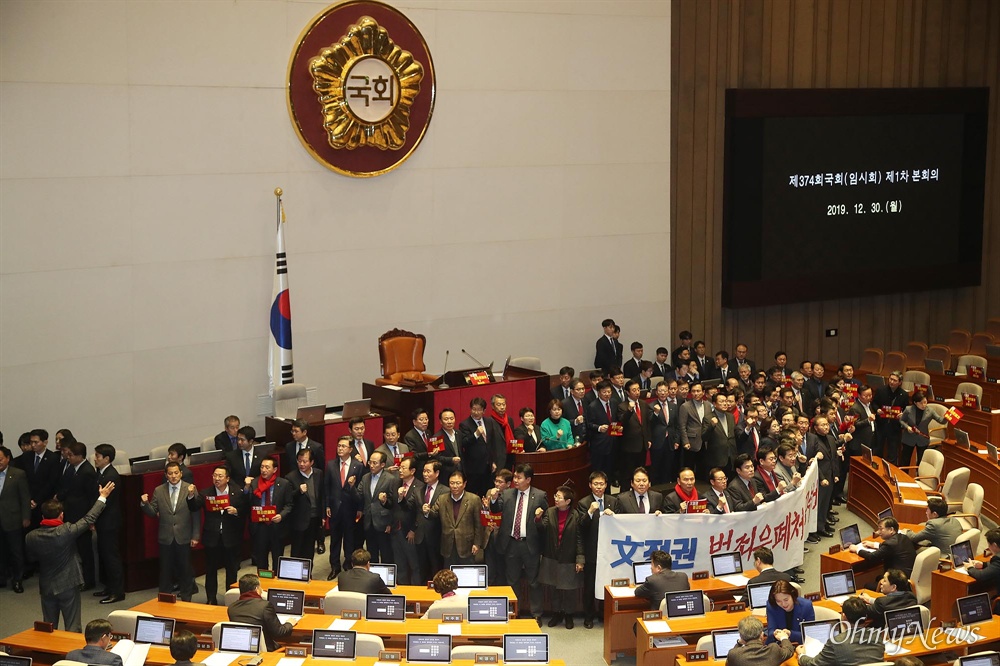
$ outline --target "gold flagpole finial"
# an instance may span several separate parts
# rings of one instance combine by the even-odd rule
[[[282,188],[278,187],[274,189],[274,194],[275,196],[280,198],[282,196],[283,192]]]

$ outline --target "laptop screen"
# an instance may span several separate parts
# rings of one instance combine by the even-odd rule
[[[956,441],[958,445],[964,448],[970,448],[970,439],[968,433],[960,429],[956,428],[954,430]]]
[[[508,597],[481,596],[470,596],[468,599],[468,611],[467,618],[469,622],[506,622],[508,619]]]
[[[958,662],[959,666],[1000,666],[1000,655],[996,652],[986,652],[962,657],[959,658]]]
[[[285,580],[289,580],[308,583],[310,580],[312,561],[304,558],[279,557],[277,578]]]
[[[871,465],[873,456],[872,449],[864,445],[861,446],[863,459],[867,464]]]
[[[861,541],[860,529],[857,523],[840,529],[840,535],[842,547],[846,549],[851,545],[860,543]]]
[[[405,595],[377,595],[369,594],[366,598],[366,619],[370,621],[381,621],[385,620],[398,621],[405,621]]]
[[[262,629],[259,625],[241,625],[222,623],[220,630],[219,643],[217,647],[218,651],[247,653],[259,653],[261,647]]]
[[[773,582],[766,582],[762,583],[752,583],[747,586],[747,598],[751,609],[758,609],[767,607],[769,594],[773,586]]]
[[[486,589],[488,586],[488,567],[485,565],[451,565],[450,569],[455,573],[458,579],[458,587],[461,589]]]
[[[705,611],[703,593],[701,590],[685,590],[687,591],[670,592],[666,593],[665,597],[666,603],[666,609],[668,618],[677,618],[704,615]]]
[[[278,614],[301,616],[304,612],[304,608],[305,590],[295,590],[272,588],[267,591],[267,600],[274,606],[275,610]]]
[[[942,360],[938,359],[926,358],[924,361],[925,368],[929,373],[942,374],[944,373],[944,364]]]
[[[0,655],[0,666],[31,666],[32,662],[32,658],[28,657],[13,656],[7,655]]]
[[[175,620],[170,618],[150,617],[140,616],[136,618],[136,624],[133,636],[133,642],[169,646],[171,638],[174,632],[175,624]]]
[[[731,649],[737,645],[740,635],[738,629],[728,629],[726,630],[712,630],[712,636],[715,659],[725,659]]]
[[[713,576],[717,577],[731,574],[742,573],[742,559],[739,552],[727,552],[725,553],[719,553],[711,556],[711,563],[713,572]]]
[[[538,663],[547,663],[549,659],[549,636],[543,633],[538,634],[504,634],[503,639],[503,659],[505,663],[533,662]]]
[[[356,656],[356,631],[338,631],[317,629],[313,631],[312,646],[312,658],[334,658],[355,660]]]
[[[973,559],[973,553],[971,543],[968,541],[964,541],[958,543],[952,544],[950,548],[951,552],[953,566],[958,567],[962,566],[967,561]]]
[[[452,636],[448,634],[423,634],[411,633],[406,635],[406,661],[412,663],[451,663]]]
[[[907,636],[922,633],[923,629],[921,610],[919,606],[912,606],[895,610],[885,611],[885,626],[887,634],[887,640],[895,641]]]
[[[989,594],[987,592],[959,598],[956,603],[960,619],[962,625],[970,625],[985,621],[992,620],[992,607]]]
[[[885,519],[894,517],[893,514],[893,510],[891,506],[878,513],[877,520],[879,522]]]
[[[1000,463],[1000,456],[998,456],[998,450],[996,446],[989,442],[986,442],[986,444],[989,460],[995,464]]]
[[[830,638],[839,623],[839,620],[834,620],[826,620],[802,622],[800,626],[804,643],[806,638],[810,638],[817,641],[821,644],[825,644]]]
[[[647,561],[643,562],[636,562],[632,563],[633,573],[633,579],[636,585],[644,583],[647,578],[652,575],[651,562]]]
[[[392,588],[396,586],[396,564],[369,564],[369,571],[378,575],[381,577],[386,586]]]
[[[854,575],[853,570],[846,570],[822,574],[823,597],[828,598],[846,595],[853,595],[856,591]]]

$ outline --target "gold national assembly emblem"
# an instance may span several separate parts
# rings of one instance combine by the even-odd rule
[[[395,169],[415,151],[429,126],[435,100],[435,78],[430,52],[421,34],[407,17],[388,5],[370,0],[356,0],[331,6],[314,18],[301,34],[289,62],[287,100],[293,127],[306,150],[323,165],[339,173],[357,177],[376,176]]]

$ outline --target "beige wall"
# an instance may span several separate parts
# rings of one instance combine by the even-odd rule
[[[267,391],[267,319],[273,271],[274,186],[284,187],[297,380],[319,388],[319,399],[330,404],[360,396],[360,384],[378,375],[377,335],[397,325],[427,334],[429,371],[441,371],[445,349],[452,349],[452,367],[462,362],[458,348],[500,363],[508,353],[538,355],[552,372],[565,363],[590,368],[601,318],[612,315],[624,325],[623,342],[641,338],[648,347],[669,342],[669,3],[664,1],[410,0],[396,2],[421,29],[431,48],[439,81],[432,125],[420,149],[399,171],[374,179],[350,179],[322,169],[299,145],[286,114],[283,85],[288,56],[302,27],[327,3],[282,1],[1,1],[0,16],[0,425],[11,445],[24,429],[69,427],[85,443],[109,441],[135,455],[170,440],[195,444],[220,430],[223,416],[232,412],[257,426],[256,396]],[[660,276],[661,289],[647,286],[652,275]]]
[[[987,318],[1000,315],[1000,173],[997,94],[1000,87],[1000,3],[990,0],[673,0],[672,39],[673,93],[672,252],[673,283],[672,320],[707,340],[712,349],[733,349],[737,341],[748,344],[758,365],[770,365],[775,350],[784,349],[795,366],[805,357],[833,362],[859,361],[864,347],[900,350],[909,341],[945,342],[950,328],[984,329]],[[836,299],[836,286],[831,286],[831,300],[763,308],[723,309],[721,305],[722,225],[724,134],[724,92],[726,88],[789,88],[956,87],[990,87],[983,252],[982,287],[937,290],[934,275],[881,247],[844,258],[844,279],[863,280],[867,262],[892,261],[899,265],[901,280],[925,280],[926,291],[868,298]],[[823,338],[826,328],[839,328],[839,337]],[[817,234],[817,251],[822,251],[822,234]]]

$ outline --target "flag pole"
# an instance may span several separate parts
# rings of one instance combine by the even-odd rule
[[[283,193],[282,187],[275,187],[274,192],[276,199],[276,244],[274,281],[270,314],[270,337],[268,367],[269,377],[269,393],[273,396],[275,387],[294,382],[294,370],[292,360],[292,343],[289,290],[287,271],[287,259],[285,251],[282,223],[286,222],[281,198]]]

